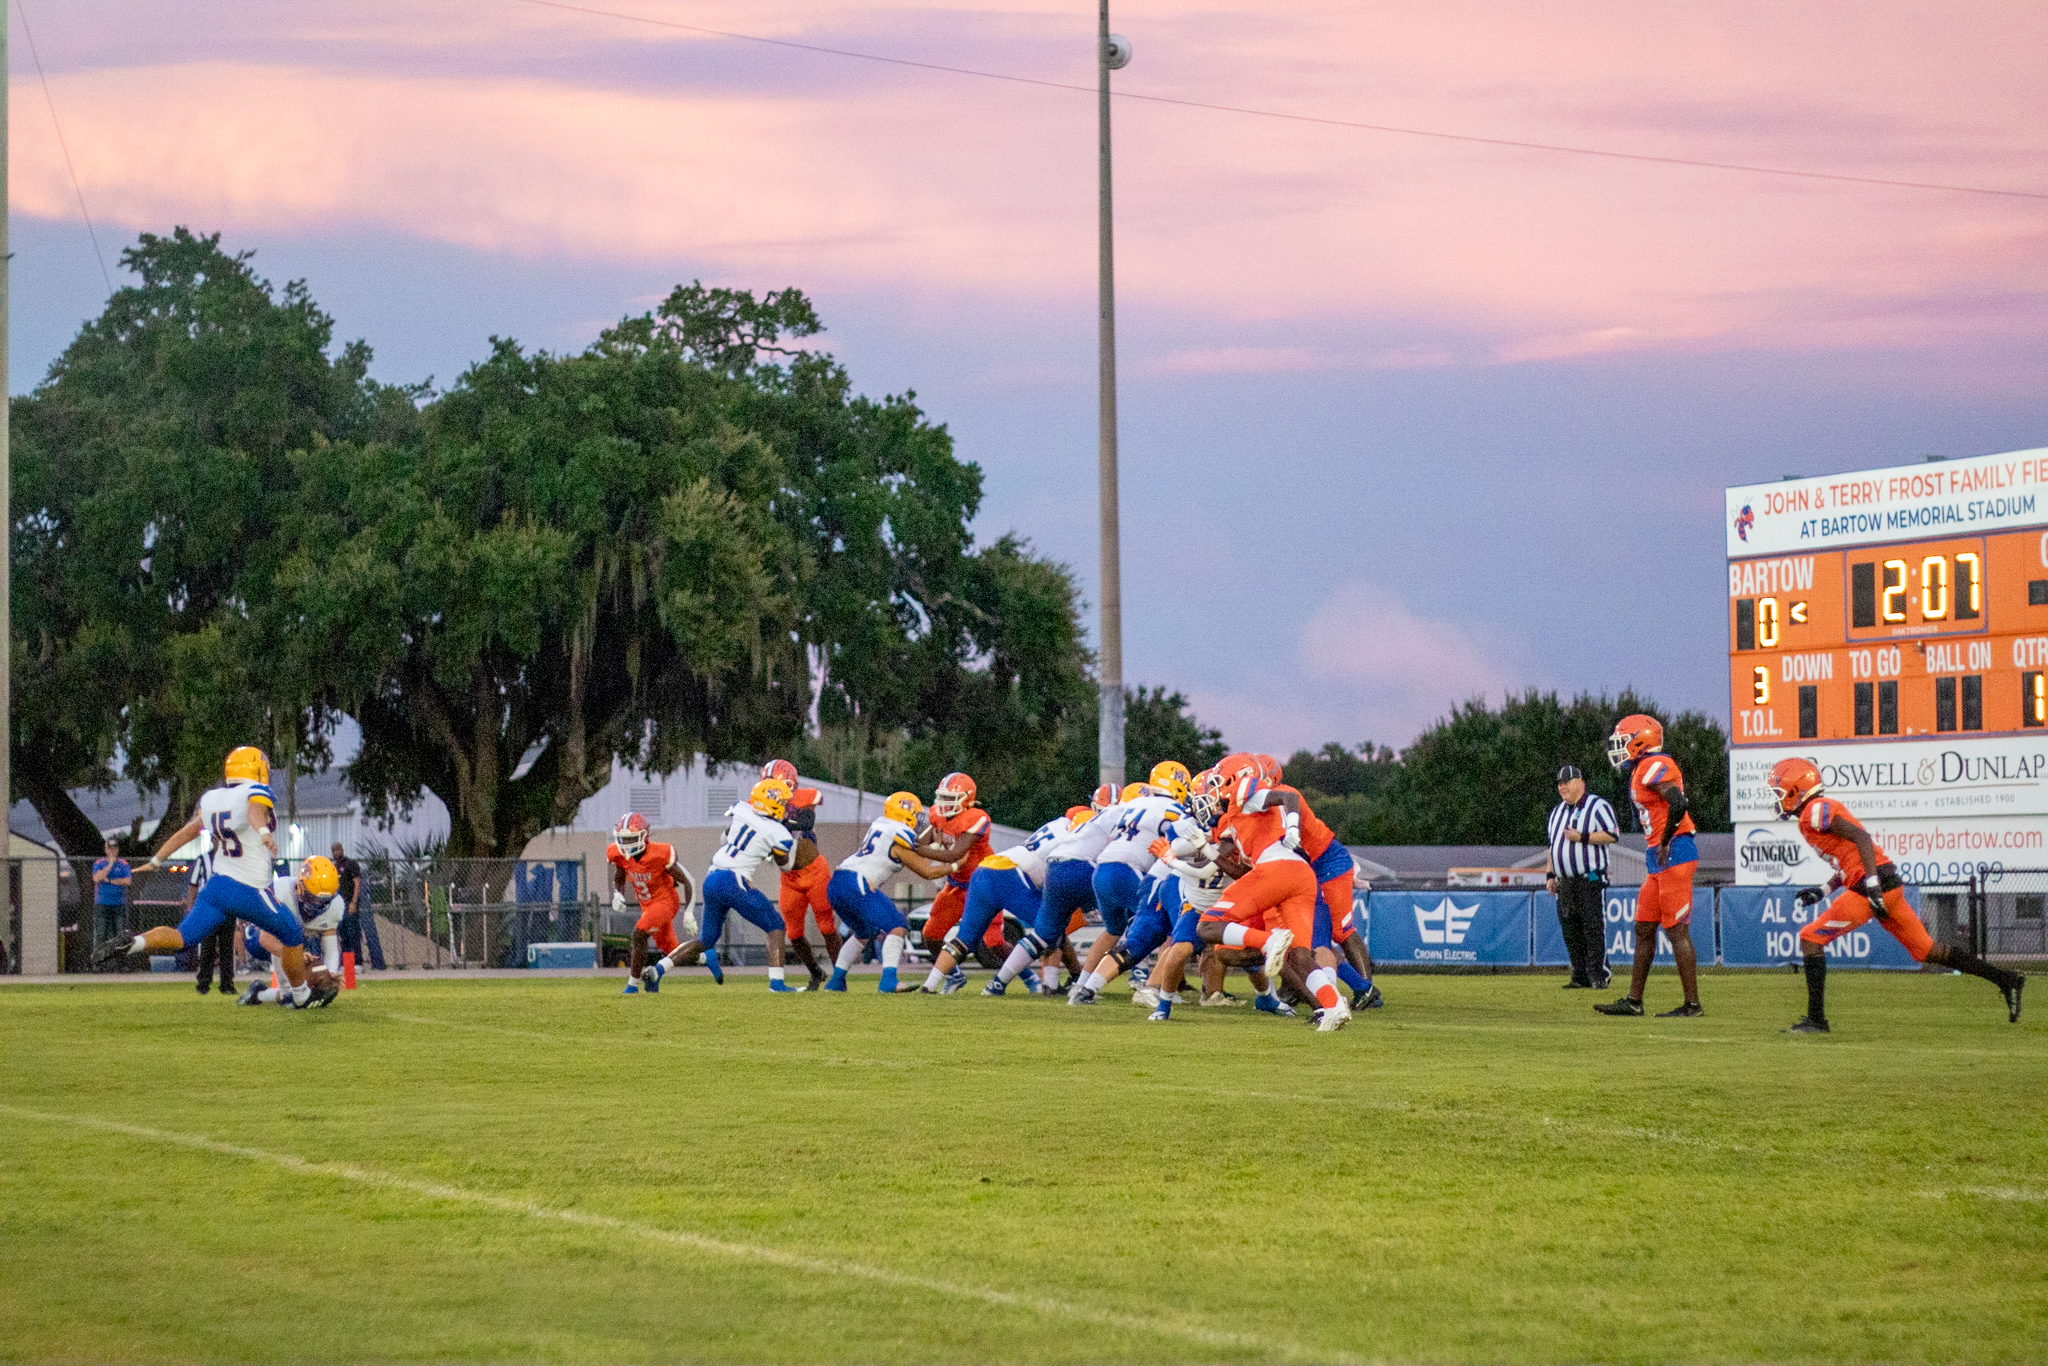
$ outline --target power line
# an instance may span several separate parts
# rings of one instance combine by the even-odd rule
[[[15,0],[15,7],[20,17],[46,101],[85,225],[109,294],[113,295],[114,287],[97,236],[61,125],[47,78],[32,33],[22,0]]]
[[[2048,201],[2048,192],[1912,181],[1638,153],[1371,123],[1117,90],[1111,93],[1118,99],[1357,130],[1513,149],[1760,175],[1917,190]],[[842,49],[694,25],[556,0],[513,0],[517,3],[681,31],[856,60],[1095,95],[1096,87]]]

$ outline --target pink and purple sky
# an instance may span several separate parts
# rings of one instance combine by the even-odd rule
[[[1404,743],[1457,699],[1511,688],[1636,689],[1726,718],[1720,489],[1734,483],[2048,444],[2048,201],[1843,184],[1575,157],[1120,100],[1116,116],[1127,677],[1181,688],[1233,744],[1282,751],[1328,739]],[[812,294],[834,350],[867,393],[911,389],[988,476],[979,532],[1020,531],[1095,585],[1094,98],[1089,94],[883,65],[501,0],[34,0],[28,16],[107,261],[140,230],[217,230],[276,281],[303,276],[347,336],[371,341],[381,379],[451,381],[498,334],[568,350],[685,280]],[[2048,9],[2036,3],[1459,3],[1124,3],[1114,16],[1137,50],[1119,89],[1352,121],[1902,180],[2048,192]],[[593,0],[595,6],[690,25],[1090,86],[1095,10],[1084,1],[884,8],[804,0]],[[27,390],[106,294],[18,17],[12,19],[13,386]]]

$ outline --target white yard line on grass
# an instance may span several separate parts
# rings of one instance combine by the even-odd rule
[[[2030,1190],[2008,1187],[1960,1187],[1958,1188],[1922,1190],[1915,1192],[1919,1197],[1933,1199],[1968,1198],[1973,1197],[1987,1200],[2032,1203],[2048,1202],[2048,1190]]]
[[[220,1141],[203,1135],[174,1132],[82,1115],[45,1112],[0,1104],[0,1113],[24,1119],[120,1134],[270,1165],[296,1173],[339,1180],[485,1208],[500,1213],[626,1236],[717,1257],[772,1266],[810,1276],[847,1278],[1078,1321],[1145,1334],[1279,1354],[1292,1359],[1353,1362],[1356,1358],[1270,1337],[1207,1328],[1175,1318],[1123,1313],[1041,1296],[947,1282],[860,1263],[832,1261],[760,1245],[734,1242],[583,1211],[541,1205],[439,1182],[422,1180],[346,1163],[321,1162]]]

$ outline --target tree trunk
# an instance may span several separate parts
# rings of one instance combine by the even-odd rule
[[[90,857],[99,854],[102,842],[101,832],[72,798],[61,783],[53,780],[37,765],[21,762],[22,757],[17,751],[13,776],[17,788],[38,814],[60,851],[69,856]]]

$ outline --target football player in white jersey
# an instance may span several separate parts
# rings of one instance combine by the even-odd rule
[[[786,930],[782,914],[751,881],[763,862],[773,862],[779,870],[789,864],[797,836],[783,821],[795,788],[782,778],[764,778],[755,783],[746,802],[727,809],[727,827],[701,888],[705,911],[698,934],[641,971],[643,990],[654,994],[671,966],[687,965],[700,952],[716,953],[727,915],[734,912],[766,933],[770,991],[791,992],[785,973]]]
[[[325,1007],[339,995],[341,960],[339,928],[347,906],[338,893],[340,879],[336,866],[327,857],[316,855],[306,860],[297,876],[279,875],[273,881],[272,894],[279,904],[296,915],[306,933],[320,937],[322,961],[307,968],[308,983],[313,989],[312,1007]],[[244,926],[244,943],[258,976],[238,999],[238,1005],[287,1004],[291,995],[283,989],[266,986],[264,980],[274,957],[282,955],[283,945],[272,935],[251,924]]]
[[[1184,765],[1165,760],[1153,767],[1147,783],[1128,786],[1116,810],[1112,836],[1097,858],[1092,880],[1093,899],[1103,921],[1103,930],[1085,956],[1083,977],[1076,982],[1069,1002],[1080,1004],[1081,985],[1128,929],[1135,914],[1156,890],[1149,884],[1158,859],[1151,851],[1152,843],[1161,838],[1172,840],[1188,817],[1184,806],[1190,795],[1190,774]]]
[[[1104,783],[1094,791],[1088,816],[1071,818],[1069,826],[1046,851],[1047,868],[1037,915],[994,979],[981,992],[988,996],[1004,996],[1009,982],[1067,942],[1067,928],[1074,911],[1092,906],[1094,862],[1114,834],[1114,814],[1119,794],[1112,784]],[[1047,995],[1058,989],[1048,981]]]
[[[962,965],[999,915],[1007,912],[1026,925],[1036,922],[1046,868],[1046,853],[1059,836],[1070,828],[1070,819],[1063,815],[1045,823],[1021,844],[1008,847],[983,859],[970,878],[965,910],[960,921],[948,932],[920,993],[954,994],[967,983]]]
[[[279,906],[272,891],[275,850],[273,798],[268,787],[268,760],[256,747],[242,746],[231,752],[224,763],[224,785],[202,794],[197,813],[137,871],[142,873],[159,867],[204,830],[212,836],[211,874],[178,927],[159,927],[133,937],[129,944],[113,939],[96,955],[95,964],[113,961],[124,954],[174,953],[205,938],[231,919],[240,919],[272,934],[281,946],[280,959],[291,986],[293,1004],[304,1008],[314,995],[305,978],[303,929],[297,915]]]
[[[923,804],[915,794],[901,790],[885,798],[882,817],[873,821],[856,852],[841,862],[828,882],[828,899],[834,913],[850,930],[824,991],[846,992],[848,970],[859,962],[867,943],[882,935],[880,993],[895,994],[898,970],[908,939],[908,922],[883,888],[899,869],[906,868],[926,879],[943,877],[951,862],[929,858],[917,851]]]

